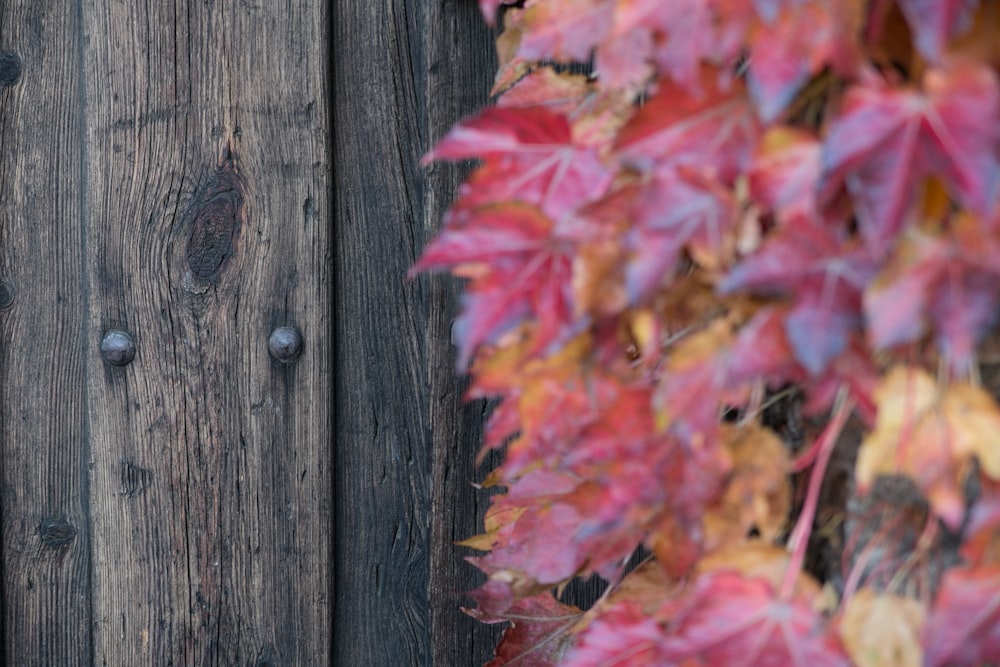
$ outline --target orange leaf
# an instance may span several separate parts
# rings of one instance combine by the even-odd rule
[[[869,589],[861,589],[847,601],[839,627],[840,635],[844,645],[857,667],[921,667],[923,659],[923,652],[920,640],[926,616],[926,608],[916,600],[892,595],[878,594]]]

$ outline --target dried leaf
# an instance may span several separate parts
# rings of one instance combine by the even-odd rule
[[[847,651],[857,667],[920,667],[923,663],[923,651],[920,641],[926,619],[926,608],[916,600],[888,594],[879,594],[869,589],[861,589],[847,600],[839,626],[840,636]]]

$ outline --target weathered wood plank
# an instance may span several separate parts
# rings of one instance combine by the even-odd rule
[[[474,572],[451,542],[474,533],[482,511],[476,512],[472,464],[480,439],[482,406],[463,406],[449,333],[457,302],[454,282],[438,277],[405,281],[404,275],[439,225],[440,217],[454,195],[461,169],[443,164],[427,171],[418,166],[419,157],[456,121],[484,105],[493,67],[491,41],[472,1],[436,0],[416,5],[400,0],[341,0],[334,4],[336,242],[337,492],[337,606],[335,652],[339,664],[463,665],[480,663],[492,649],[492,632],[461,615],[462,593],[475,585]]]
[[[90,663],[90,540],[86,501],[88,456],[84,382],[89,344],[83,341],[87,303],[82,271],[81,220],[83,195],[81,151],[80,19],[76,9],[52,0],[10,0],[0,3],[0,115],[0,281],[0,381],[0,442],[2,534],[4,665],[73,665]]]
[[[474,552],[456,547],[453,543],[481,532],[483,515],[488,506],[486,494],[471,485],[485,474],[475,469],[474,460],[483,438],[484,405],[463,403],[464,384],[455,371],[456,350],[451,343],[451,327],[458,310],[460,284],[447,276],[434,276],[429,281],[430,297],[427,338],[427,371],[429,375],[429,414],[432,439],[432,511],[430,593],[433,665],[481,665],[492,656],[501,627],[481,624],[459,610],[471,602],[464,594],[482,583],[483,578],[463,557]],[[455,123],[485,107],[496,66],[492,35],[475,3],[462,0],[441,0],[425,4],[428,43],[425,68],[428,73],[425,102],[428,120],[428,148],[443,137]],[[439,231],[444,213],[455,198],[460,181],[468,171],[468,166],[436,162],[425,171],[423,238],[426,243]]]
[[[98,339],[107,329],[124,329],[136,339],[136,360],[121,368],[102,363],[94,341],[89,390],[92,469],[94,664],[329,665],[330,585],[330,361],[327,341],[330,307],[329,177],[327,3],[320,0],[288,0],[270,3],[181,1],[172,2],[85,3],[87,100],[88,272],[91,288],[89,335]],[[299,327],[306,341],[300,359],[286,366],[268,357],[268,334],[282,324]]]
[[[336,298],[335,303],[336,486],[336,554],[337,610],[334,635],[336,665],[427,665],[430,660],[427,584],[430,513],[430,453],[425,350],[427,291],[425,280],[408,282],[403,277],[421,247],[422,185],[417,164],[426,135],[422,105],[424,66],[422,54],[424,35],[419,4],[397,0],[339,0],[333,4],[335,231]]]

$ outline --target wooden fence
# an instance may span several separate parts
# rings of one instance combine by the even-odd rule
[[[485,503],[471,486],[484,406],[463,406],[449,335],[458,286],[444,278],[403,279],[453,197],[463,166],[420,167],[417,160],[454,122],[484,105],[494,65],[491,36],[473,0],[0,0],[0,497],[4,658],[8,665],[475,665],[489,659],[498,629],[479,625],[457,610],[477,576],[451,542],[476,532]]]

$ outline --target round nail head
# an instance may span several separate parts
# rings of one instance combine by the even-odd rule
[[[5,280],[0,280],[0,311],[5,311],[11,308],[13,305],[15,297],[15,286],[11,281]]]
[[[134,340],[131,335],[126,332],[118,330],[111,330],[107,332],[102,340],[100,348],[102,356],[107,363],[114,366],[124,366],[130,363],[134,359],[136,352],[136,348]]]
[[[274,359],[282,363],[289,363],[296,360],[301,354],[303,347],[303,340],[301,334],[295,327],[283,326],[275,329],[271,334],[268,343],[268,348],[269,352]]]
[[[0,51],[0,86],[13,86],[19,81],[22,71],[22,63],[20,58],[17,53],[10,51]]]

